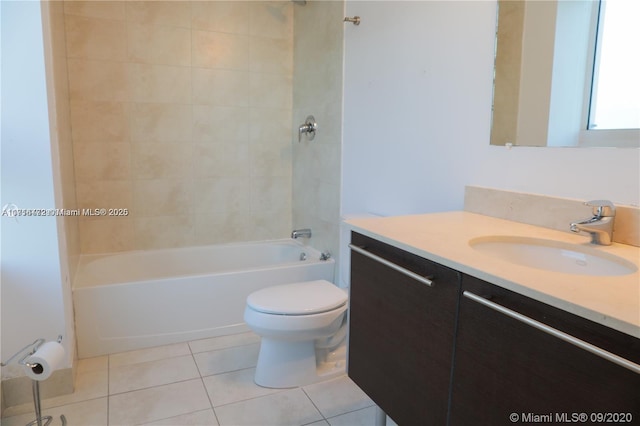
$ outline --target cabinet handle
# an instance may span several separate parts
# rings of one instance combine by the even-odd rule
[[[485,306],[544,332],[598,356],[634,372],[640,375],[640,365],[605,350],[540,322],[488,300],[468,291],[464,291],[463,295],[468,298]]]
[[[371,253],[358,246],[352,245],[354,244],[349,244],[349,247],[354,251],[365,256],[386,266],[411,278],[418,281],[431,287],[435,284],[433,281],[427,277],[424,277],[415,273],[396,264],[378,256]]]

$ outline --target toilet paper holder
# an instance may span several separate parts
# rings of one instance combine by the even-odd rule
[[[18,362],[19,365],[23,365],[32,368],[38,364],[31,364],[26,361],[29,357],[35,353],[45,342],[45,338],[39,338],[32,343],[27,345],[21,349],[13,355],[5,362],[0,362],[0,366],[4,367],[11,363],[17,357],[27,351],[26,353]],[[58,344],[62,342],[62,335],[59,335],[57,339]],[[28,352],[27,349],[31,349]]]
[[[0,366],[4,367],[17,357],[26,352],[26,353],[18,362],[18,364],[32,368],[38,367],[38,364],[31,364],[26,360],[35,353],[45,342],[45,338],[39,338],[32,343],[27,345],[18,351],[5,362],[0,362]],[[37,380],[32,380],[32,391],[33,395],[36,418],[25,426],[48,426],[53,420],[52,416],[41,416],[41,405],[39,383]],[[67,422],[64,415],[60,415],[62,426],[66,426]],[[58,344],[62,342],[62,335],[59,335],[57,339]]]

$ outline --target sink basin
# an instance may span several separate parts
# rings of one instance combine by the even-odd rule
[[[638,268],[634,263],[614,255],[592,248],[551,240],[523,237],[501,236],[486,236],[470,240],[469,245],[476,250],[511,263],[550,271],[573,274],[596,276],[613,276],[634,273]]]

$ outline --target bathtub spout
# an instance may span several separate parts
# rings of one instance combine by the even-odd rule
[[[306,229],[301,229],[293,230],[291,234],[291,239],[296,239],[302,237],[307,238],[311,238],[312,234],[311,229],[305,228]]]

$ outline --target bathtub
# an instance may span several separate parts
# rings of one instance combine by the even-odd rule
[[[334,259],[322,260],[318,251],[290,239],[251,243],[241,243],[148,251],[136,251],[102,255],[83,255],[80,259],[73,289],[78,357],[84,358],[154,346],[232,334],[249,330],[243,320],[246,297],[253,291],[269,286],[300,281],[324,279],[334,281]]]

